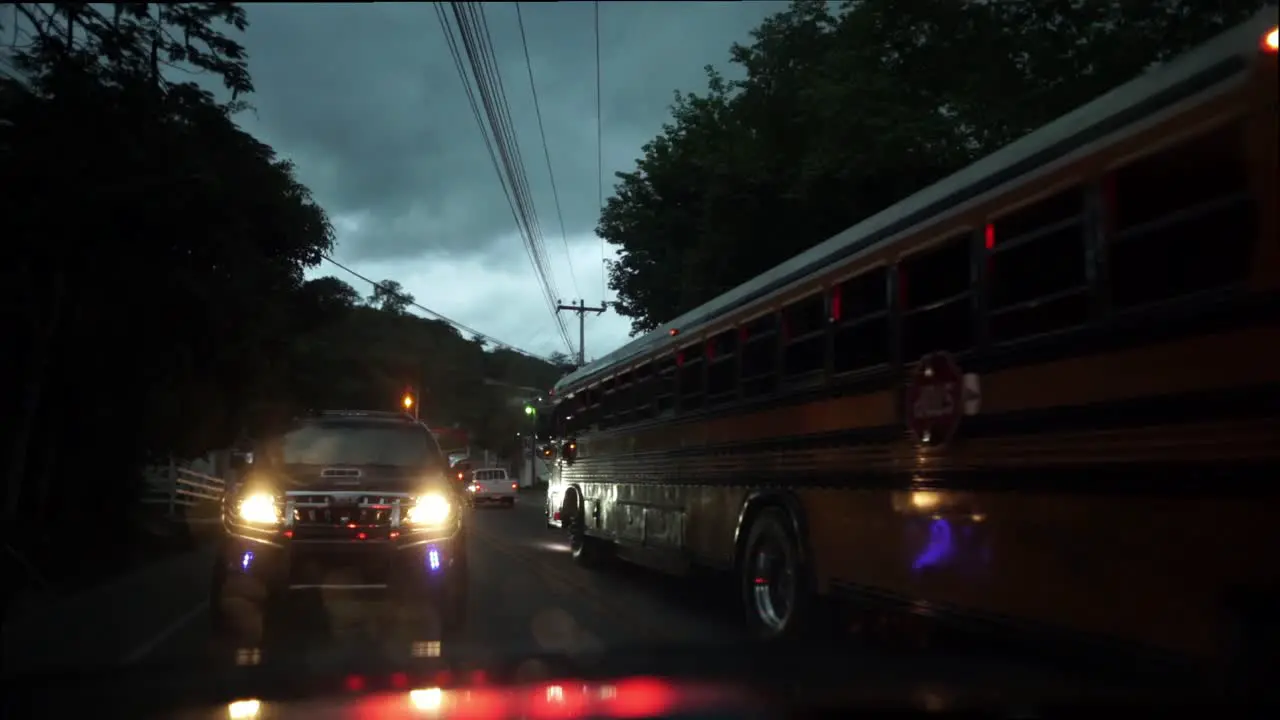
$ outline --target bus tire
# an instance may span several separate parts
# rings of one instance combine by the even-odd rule
[[[814,602],[810,577],[803,560],[799,539],[795,537],[786,511],[777,507],[768,507],[759,512],[751,524],[739,565],[740,590],[748,631],[753,639],[769,644],[784,643],[800,639],[808,634]]]
[[[576,491],[569,491],[562,509],[561,517],[567,529],[572,557],[576,563],[585,567],[596,567],[607,563],[612,554],[612,546],[605,540],[589,536],[586,532],[585,510],[581,495]]]

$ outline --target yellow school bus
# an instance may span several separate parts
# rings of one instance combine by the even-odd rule
[[[1280,606],[1280,536],[1270,525],[1280,483],[1280,243],[1278,239],[1276,10],[1273,6],[1249,22],[1127,84],[562,379],[555,389],[562,450],[548,496],[548,524],[568,529],[575,556],[586,563],[611,555],[676,571],[695,565],[734,571],[749,622],[761,638],[786,638],[810,622],[821,598],[845,598],[1003,629],[1216,664],[1240,653],[1233,629],[1265,623],[1268,605]]]

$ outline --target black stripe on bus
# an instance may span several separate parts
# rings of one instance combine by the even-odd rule
[[[1116,315],[1103,324],[1091,325],[1005,345],[959,353],[958,361],[964,371],[988,374],[1011,368],[1078,358],[1220,333],[1272,326],[1280,321],[1280,292],[1250,293],[1232,289],[1193,298],[1182,298],[1157,308],[1146,308]],[[903,372],[887,365],[843,377],[835,376],[828,384],[792,391],[785,389],[786,378],[778,378],[784,389],[768,395],[731,402],[709,408],[679,412],[675,415],[607,428],[599,433],[602,437],[611,437],[667,424],[678,425],[778,408],[902,387]],[[588,432],[580,431],[580,437],[587,438]]]
[[[1070,466],[1030,466],[1017,468],[940,470],[921,476],[908,470],[876,472],[851,468],[839,471],[781,470],[755,466],[719,477],[675,474],[656,466],[652,475],[617,481],[603,481],[566,474],[564,481],[570,485],[590,485],[605,482],[611,485],[720,486],[752,488],[822,489],[826,490],[900,492],[929,490],[968,493],[1014,493],[1064,495],[1165,497],[1178,496],[1222,497],[1273,497],[1280,493],[1280,459],[1198,463],[1120,462],[1074,464]],[[969,511],[982,512],[980,497]]]
[[[1137,398],[1078,406],[1061,406],[964,417],[955,439],[1029,436],[1060,432],[1119,429],[1195,423],[1276,419],[1280,403],[1280,385],[1266,384]],[[764,453],[832,447],[889,443],[902,440],[907,430],[904,425],[895,424],[797,436],[780,436],[766,439],[647,451],[675,458],[703,454]],[[621,442],[626,433],[610,433],[610,443]],[[587,443],[584,458],[594,459]],[[597,456],[606,463],[607,457]]]

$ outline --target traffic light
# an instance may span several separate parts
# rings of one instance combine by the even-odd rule
[[[536,414],[536,409],[530,405],[525,405],[524,411],[527,416],[532,416]]]
[[[402,399],[402,404],[405,410],[411,410],[415,403],[414,399],[411,393],[406,392]]]

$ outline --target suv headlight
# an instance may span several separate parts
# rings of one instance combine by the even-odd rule
[[[448,499],[442,495],[436,494],[429,494],[417,498],[415,504],[409,508],[407,515],[407,523],[415,525],[436,525],[441,524],[448,520],[452,512],[452,505]]]
[[[242,498],[238,503],[237,512],[240,519],[249,523],[272,524],[280,523],[281,518],[280,509],[275,497],[267,493],[252,493]]]

